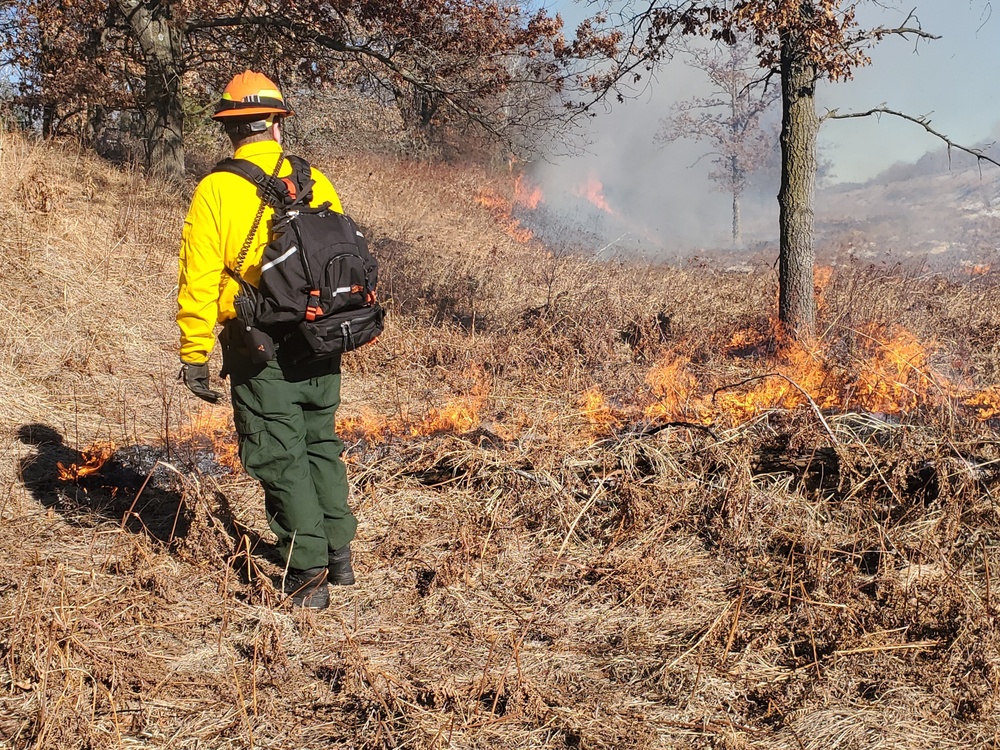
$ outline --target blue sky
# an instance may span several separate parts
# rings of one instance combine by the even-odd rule
[[[816,95],[821,110],[862,111],[881,104],[917,116],[929,116],[934,127],[965,146],[1000,138],[1000,3],[991,18],[988,0],[884,0],[866,4],[859,15],[865,26],[899,26],[913,8],[925,31],[942,36],[939,40],[915,42],[891,36],[871,50],[872,65],[857,71],[854,80],[835,84],[824,81]],[[573,188],[592,176],[604,183],[606,200],[663,241],[680,246],[726,242],[728,198],[712,189],[701,144],[681,141],[664,148],[655,144],[656,131],[674,102],[705,92],[703,77],[677,60],[660,69],[642,95],[594,118],[588,131],[589,144],[584,154],[535,166],[547,195],[572,194]],[[834,181],[863,181],[899,161],[911,162],[944,145],[916,124],[889,117],[826,122],[820,131],[821,156],[832,164]],[[569,33],[581,17],[593,12],[593,6],[571,0],[559,0],[548,7],[563,14]],[[760,198],[762,210],[771,211],[776,205],[772,194]],[[1000,143],[992,148],[992,155],[1000,160]]]
[[[871,51],[872,65],[858,71],[853,81],[824,85],[817,96],[822,105],[843,111],[862,110],[882,103],[913,115],[929,115],[934,127],[965,146],[996,137],[1000,113],[1000,5],[992,18],[986,0],[908,0],[891,11],[868,7],[860,17],[873,25],[897,26],[913,7],[924,29],[942,38],[917,45],[897,37],[889,37]],[[893,118],[828,122],[821,132],[821,141],[839,176],[847,181],[867,178],[897,161],[911,161],[942,144],[915,125]],[[1000,147],[994,147],[994,156],[1000,156]]]

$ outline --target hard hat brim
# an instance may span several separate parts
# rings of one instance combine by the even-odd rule
[[[292,110],[269,107],[251,107],[247,108],[233,108],[225,109],[215,113],[211,118],[212,120],[247,119],[251,118],[256,115],[280,115],[284,117],[295,115]]]

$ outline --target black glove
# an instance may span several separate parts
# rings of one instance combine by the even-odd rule
[[[187,388],[198,397],[210,403],[218,403],[222,393],[209,389],[209,369],[207,363],[201,364],[194,364],[184,363],[177,379],[182,379]]]

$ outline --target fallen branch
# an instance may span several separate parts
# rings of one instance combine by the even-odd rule
[[[711,429],[705,425],[683,421],[672,421],[663,423],[646,425],[640,429],[625,433],[620,434],[619,437],[645,437],[654,435],[664,430],[674,428],[692,429],[702,431],[717,441],[721,438]]]
[[[834,445],[840,445],[840,441],[836,437],[815,401],[804,389],[793,380],[784,374],[775,372],[749,378],[735,384],[720,386],[713,391],[712,398],[713,405],[718,393],[728,390],[735,389],[756,381],[766,379],[772,377],[778,377],[784,380],[797,390],[805,398],[812,408],[820,423]]]
[[[838,656],[867,653],[874,653],[886,651],[916,649],[921,650],[934,648],[939,646],[941,642],[936,640],[929,640],[899,644],[892,644],[886,645],[852,649],[837,650],[833,652],[833,656]]]

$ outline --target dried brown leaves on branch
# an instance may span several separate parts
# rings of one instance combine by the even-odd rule
[[[842,0],[744,0],[723,4],[710,0],[706,2],[696,0],[687,3],[665,4],[652,19],[650,41],[662,44],[660,32],[673,26],[686,35],[707,35],[733,45],[741,37],[751,38],[756,48],[761,67],[774,68],[779,64],[782,40],[791,37],[796,38],[799,49],[826,76],[833,80],[849,78],[855,68],[871,62],[864,50],[872,41],[871,33],[858,25],[855,13],[859,3]]]
[[[517,4],[475,0],[453,3],[424,0],[414,3],[226,2],[219,4],[92,0],[80,3],[7,1],[0,5],[7,32],[0,40],[4,62],[17,67],[20,101],[42,118],[45,133],[100,127],[95,118],[132,111],[143,118],[139,134],[149,142],[148,158],[160,155],[172,172],[183,165],[182,143],[172,144],[166,157],[154,147],[159,141],[181,138],[184,98],[207,105],[231,76],[246,67],[257,67],[292,88],[291,99],[332,84],[350,86],[383,103],[397,106],[410,127],[427,131],[451,125],[476,128],[512,148],[528,148],[537,134],[580,113],[592,101],[595,76],[609,89],[619,76],[615,59],[621,34],[589,20],[580,25],[573,40],[564,38],[561,17]]]

